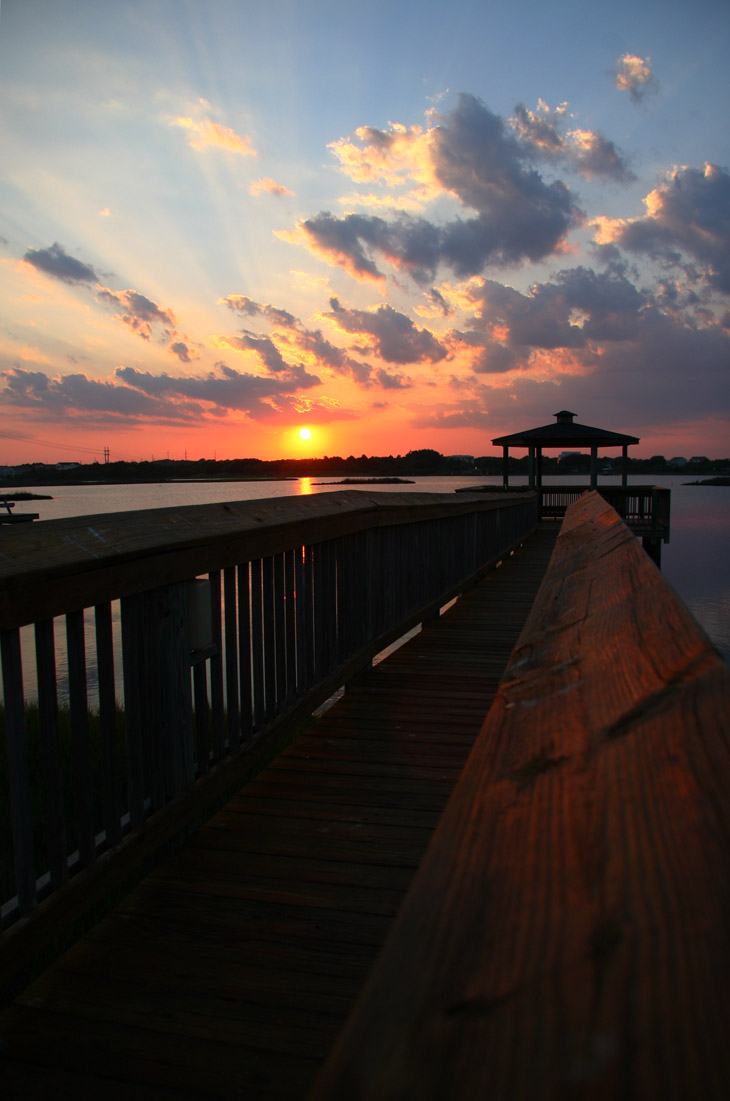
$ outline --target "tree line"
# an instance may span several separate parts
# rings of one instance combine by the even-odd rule
[[[162,482],[186,480],[312,478],[359,478],[437,476],[500,476],[503,470],[502,456],[446,456],[433,449],[420,449],[396,456],[325,456],[320,458],[263,460],[256,458],[140,461],[79,464],[70,468],[38,463],[6,469],[0,485]],[[726,473],[730,471],[730,460],[694,459],[681,466],[659,454],[646,459],[627,459],[628,473],[666,473],[691,474]],[[582,474],[590,469],[590,455],[575,453],[560,457],[543,453],[543,474]],[[599,470],[604,473],[621,473],[621,457],[599,455]],[[528,456],[510,456],[508,460],[509,474],[527,474]]]

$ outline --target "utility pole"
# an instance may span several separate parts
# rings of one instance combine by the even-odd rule
[[[104,448],[104,465],[109,464],[110,460],[110,449],[107,445]]]

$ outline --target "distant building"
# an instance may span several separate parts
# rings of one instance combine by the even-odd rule
[[[705,456],[694,456],[689,459],[689,464],[701,464],[708,463],[710,460]]]
[[[671,467],[681,468],[687,465],[687,460],[685,457],[677,456],[670,459],[667,465]]]
[[[59,471],[78,469],[82,464],[78,462],[57,462],[55,465],[55,469]]]

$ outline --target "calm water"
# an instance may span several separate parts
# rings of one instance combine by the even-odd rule
[[[662,550],[662,571],[677,593],[725,657],[730,658],[730,486],[686,486],[687,475],[651,478],[644,475],[629,478],[630,484],[646,484],[653,481],[672,489],[671,541]],[[49,493],[53,500],[17,504],[18,511],[37,511],[42,520],[111,512],[336,491],[340,487],[310,478],[283,481],[179,483],[141,485],[33,487],[33,492]],[[381,492],[405,491],[450,492],[462,487],[484,484],[501,484],[501,478],[440,478],[415,478],[412,485],[363,486],[350,488]],[[561,484],[562,479],[547,477],[545,483]],[[618,478],[605,478],[606,482],[621,482]],[[570,478],[573,485],[581,480]],[[516,485],[525,479],[514,479]]]

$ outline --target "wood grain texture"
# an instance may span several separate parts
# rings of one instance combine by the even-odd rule
[[[592,492],[570,508],[549,569],[488,717],[377,964],[312,1096],[316,1101],[469,1098],[725,1098],[730,1095],[727,994],[730,974],[730,671],[613,510]]]

